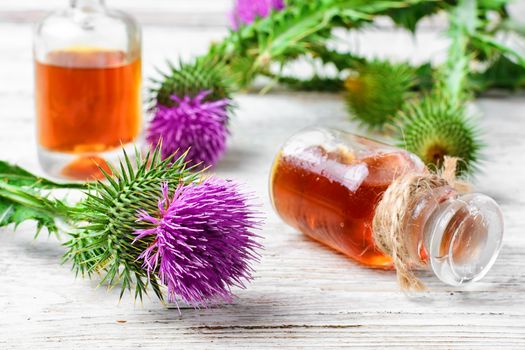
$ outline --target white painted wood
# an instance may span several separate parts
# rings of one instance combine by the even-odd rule
[[[430,291],[408,296],[399,291],[393,273],[366,269],[308,239],[282,223],[272,211],[267,194],[267,175],[273,157],[282,142],[294,131],[313,124],[339,122],[346,119],[345,107],[337,95],[277,92],[264,96],[252,94],[237,96],[240,108],[232,123],[232,135],[228,154],[215,170],[218,175],[242,181],[259,196],[268,221],[263,230],[265,250],[253,282],[248,289],[235,291],[238,297],[233,304],[206,310],[183,309],[181,316],[174,307],[165,306],[152,299],[135,305],[128,295],[118,303],[118,291],[107,291],[95,281],[75,279],[68,266],[59,264],[63,249],[55,239],[43,236],[33,242],[34,227],[25,224],[15,232],[10,228],[0,230],[0,349],[142,348],[151,349],[343,348],[442,349],[525,349],[525,193],[525,101],[524,96],[482,98],[475,106],[482,114],[487,144],[484,171],[476,180],[477,189],[494,197],[502,205],[506,221],[505,241],[499,260],[484,281],[466,289],[445,286],[427,273],[423,274]],[[0,157],[15,162],[39,172],[35,154],[32,97],[31,32],[29,24],[0,23]],[[148,76],[165,57],[189,56],[205,50],[210,40],[220,38],[225,32],[217,29],[197,29],[165,28],[145,27],[145,69]],[[414,56],[418,59],[431,56],[444,44],[436,34],[425,34],[417,40],[423,49],[415,50],[410,40],[393,33],[371,32],[361,38],[364,53]],[[16,10],[24,6],[30,10],[32,2],[24,0],[11,7]],[[158,0],[154,3],[168,6],[170,2]],[[147,7],[137,0],[128,3]],[[0,8],[7,8],[4,1]]]
[[[135,16],[143,23],[159,25],[198,26],[225,26],[228,22],[227,14],[233,4],[233,0],[195,0],[191,1],[185,0],[110,0],[105,2],[109,7],[121,9]],[[69,0],[47,0],[43,1],[23,0],[18,0],[14,1],[3,1],[0,5],[0,20],[15,22],[33,22],[44,15],[48,12],[63,8],[69,3]]]
[[[228,24],[228,14],[236,0],[117,0],[106,0],[106,4],[111,7],[121,9],[137,17],[141,23],[159,26],[178,26],[223,27]],[[19,22],[34,22],[50,11],[63,8],[70,0],[47,0],[43,1],[27,0],[5,0],[0,3],[0,21]],[[514,1],[510,6],[513,16],[525,22],[525,1]],[[425,20],[419,25],[420,29],[443,27],[446,19],[440,15],[429,20]],[[390,21],[380,20],[379,23],[383,26],[390,26]]]

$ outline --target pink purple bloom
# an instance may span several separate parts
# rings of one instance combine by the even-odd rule
[[[209,178],[200,184],[180,185],[171,196],[167,183],[162,186],[162,195],[158,203],[158,216],[140,211],[138,222],[147,224],[152,227],[135,231],[138,240],[153,235],[154,241],[139,257],[150,274],[157,273],[162,283],[168,287],[168,299],[175,303],[177,297],[194,306],[206,305],[211,301],[217,299],[229,301],[233,298],[230,289],[233,285],[244,289],[244,283],[250,280],[252,271],[250,261],[258,259],[257,250],[261,246],[254,240],[256,236],[252,231],[260,225],[257,214],[248,204],[249,197],[240,192],[238,184],[217,178]]]
[[[249,24],[253,22],[257,17],[266,17],[270,14],[272,10],[282,10],[285,6],[284,0],[236,0],[232,15],[231,16],[232,27],[236,30],[243,24]]]
[[[188,96],[180,97],[175,95],[171,97],[176,104],[169,106],[158,105],[153,119],[147,132],[147,140],[150,144],[155,145],[162,140],[162,156],[165,158],[179,151],[183,152],[189,150],[186,159],[194,165],[211,166],[215,165],[225,152],[228,132],[227,127],[228,115],[227,110],[230,102],[227,98],[216,101],[204,101],[211,92],[203,91],[193,98]]]

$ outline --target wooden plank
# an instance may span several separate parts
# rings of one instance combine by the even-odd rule
[[[229,25],[228,14],[234,5],[234,0],[151,0],[147,1],[139,0],[112,0],[106,2],[108,6],[126,11],[134,16],[143,24],[162,26],[203,27],[224,27]],[[35,23],[51,11],[65,8],[68,2],[64,0],[49,0],[36,2],[32,0],[18,0],[0,2],[0,22],[23,23]],[[424,30],[428,29],[443,28],[447,22],[444,16],[435,16],[422,22],[418,27]],[[517,20],[525,23],[525,2],[514,1],[509,7],[510,11]],[[392,28],[392,22],[382,19],[377,22],[380,27]]]
[[[196,0],[192,1],[178,0],[155,0],[151,1],[131,0],[116,0],[107,2],[108,6],[126,11],[134,16],[143,24],[149,24],[165,26],[212,27],[223,27],[229,24],[228,15],[232,2],[228,0]],[[67,7],[69,0],[49,0],[43,1],[17,0],[16,2],[8,1],[0,4],[0,22],[23,23],[35,23],[50,12]]]
[[[192,12],[221,11],[225,11],[231,7],[234,2],[233,0],[194,0],[190,1],[186,0],[150,0],[146,1],[142,0],[104,0],[107,6],[115,8],[144,10],[143,9],[162,11],[179,11]],[[39,9],[46,10],[52,10],[67,7],[71,0],[49,0],[43,1],[23,0],[16,1],[5,1],[0,4],[0,10],[14,10],[18,11]]]
[[[223,27],[228,24],[228,14],[230,10],[232,2],[228,0],[197,0],[193,1],[175,0],[166,0],[144,1],[134,0],[130,1],[120,0],[116,0],[107,2],[109,6],[123,10],[135,16],[142,24],[146,24],[174,26],[188,26]],[[37,1],[19,0],[15,2],[5,2],[0,5],[0,22],[27,23],[33,23],[41,19],[48,13],[57,9],[61,9],[67,7],[68,1],[64,0],[55,0]]]
[[[506,222],[506,234],[501,255],[495,266],[483,281],[466,289],[445,286],[426,271],[422,275],[429,288],[428,292],[406,295],[399,291],[393,273],[366,269],[306,238],[281,222],[271,208],[267,192],[268,173],[273,158],[279,147],[290,134],[309,125],[342,122],[348,117],[341,96],[326,94],[276,92],[263,96],[251,94],[237,96],[239,110],[233,120],[228,154],[214,171],[220,176],[237,179],[258,195],[268,221],[261,232],[265,248],[253,282],[246,290],[235,290],[237,297],[233,304],[200,310],[183,307],[180,314],[175,307],[162,305],[154,299],[135,304],[128,295],[118,304],[118,291],[96,288],[98,282],[73,278],[69,265],[58,264],[64,249],[54,238],[41,237],[33,241],[34,227],[24,224],[14,233],[11,228],[0,229],[0,349],[138,348],[153,349],[247,349],[270,348],[286,349],[309,348],[476,349],[525,349],[525,236],[522,231],[525,226],[525,187],[520,184],[525,175],[523,156],[525,152],[525,100],[523,95],[502,98],[488,97],[479,100],[475,107],[483,116],[481,120],[487,144],[483,172],[475,180],[477,189],[496,198],[503,208]],[[39,172],[35,153],[32,96],[31,31],[29,25],[0,24],[0,32],[10,34],[0,36],[0,159],[9,159]],[[184,30],[177,28],[145,27],[145,69],[148,76],[167,57],[189,56],[204,52],[210,40],[219,38],[226,32],[214,29]],[[446,45],[437,34],[424,34],[416,40],[422,47],[416,51],[409,37],[401,38],[398,33],[372,33],[364,33],[359,48],[369,55],[380,54],[422,60]],[[353,123],[350,128],[363,132]]]

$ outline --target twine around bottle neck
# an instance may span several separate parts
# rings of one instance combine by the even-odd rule
[[[424,290],[425,286],[413,272],[414,261],[411,249],[409,232],[406,232],[408,220],[415,206],[423,196],[440,187],[449,186],[460,192],[469,192],[470,184],[456,180],[457,158],[445,157],[443,169],[440,173],[406,174],[395,179],[385,192],[377,206],[373,220],[372,232],[375,244],[381,251],[392,258],[400,287],[404,290]]]

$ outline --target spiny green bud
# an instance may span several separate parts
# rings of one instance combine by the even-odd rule
[[[388,123],[392,121],[397,112],[402,108],[411,94],[411,90],[414,86],[416,80],[414,71],[408,64],[394,64],[384,61],[375,60],[360,65],[352,75],[346,79],[345,83],[346,95],[346,101],[352,117],[371,129],[381,129]]]
[[[464,105],[452,105],[437,93],[433,95],[426,96],[419,102],[410,104],[399,114],[398,133],[397,137],[400,146],[416,154],[428,165],[437,169],[441,167],[445,156],[455,157],[459,158],[457,173],[460,175],[473,172],[477,168],[477,164],[483,144],[480,140],[479,132],[472,119],[468,114]]]
[[[163,184],[171,184],[173,188],[180,184],[187,184],[198,180],[200,174],[186,168],[185,154],[177,159],[169,158],[161,161],[160,145],[144,157],[138,154],[135,168],[126,153],[119,170],[114,169],[112,176],[106,174],[106,182],[97,182],[89,195],[79,206],[74,221],[87,223],[71,234],[72,238],[66,245],[70,248],[65,258],[72,261],[74,270],[82,275],[91,275],[95,273],[103,275],[102,283],[106,283],[111,286],[120,282],[122,286],[121,296],[126,289],[130,290],[135,286],[135,297],[140,299],[150,283],[157,296],[162,299],[162,294],[157,279],[153,276],[149,276],[138,259],[139,255],[150,246],[152,239],[147,237],[137,240],[134,232],[143,227],[137,221],[137,212],[144,211],[151,213],[158,211],[159,190]]]
[[[165,73],[159,71],[161,78],[160,80],[153,80],[154,86],[150,91],[152,108],[159,104],[169,107],[173,106],[174,102],[172,98],[175,95],[179,97],[187,96],[194,98],[203,91],[209,91],[210,93],[206,99],[210,101],[215,101],[223,99],[231,99],[232,89],[232,82],[229,76],[226,66],[222,63],[211,58],[204,57],[188,63],[180,61],[177,65],[168,61],[169,72]]]

